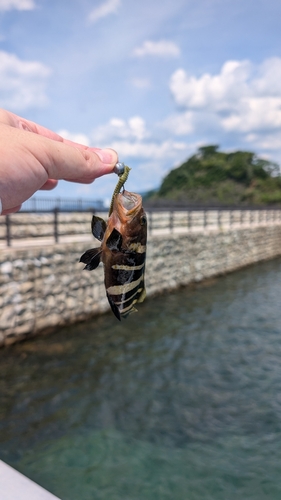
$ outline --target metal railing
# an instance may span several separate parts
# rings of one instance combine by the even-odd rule
[[[6,243],[7,246],[12,246],[12,242],[17,243],[21,241],[33,240],[35,244],[40,238],[44,243],[53,242],[57,243],[64,238],[72,236],[90,235],[92,214],[96,211],[86,210],[82,210],[75,212],[61,211],[56,208],[52,211],[36,213],[19,212],[0,217],[0,243]]]
[[[241,208],[227,209],[223,208],[173,209],[150,209],[146,210],[149,234],[164,234],[212,230],[258,225],[281,224],[281,208],[269,208],[261,209]],[[92,214],[90,210],[69,213],[65,211],[61,212],[56,207],[52,212],[44,213],[32,213],[20,212],[0,217],[0,241],[3,245],[12,246],[13,242],[18,244],[24,240],[30,240],[35,244],[40,238],[44,243],[55,242],[71,241],[80,237],[91,237],[90,225]],[[107,211],[97,213],[106,220]]]
[[[33,196],[22,204],[20,212],[31,213],[48,213],[57,210],[61,212],[79,212],[99,210],[105,210],[104,204],[102,200],[84,199],[63,198],[59,197],[55,198],[51,198],[39,197]]]
[[[158,232],[171,232],[196,231],[239,227],[243,226],[275,224],[281,224],[281,208],[254,209],[253,208],[233,208],[229,209],[221,208],[213,209],[215,208],[205,209],[199,208],[195,209],[181,210],[176,209],[167,211],[160,210],[147,211],[148,219],[148,225],[149,233],[154,234]]]

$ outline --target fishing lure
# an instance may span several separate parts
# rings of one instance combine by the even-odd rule
[[[147,232],[147,219],[142,204],[142,199],[140,195],[124,190],[124,184],[128,177],[130,168],[118,163],[115,170],[119,174],[119,179],[113,194],[109,210],[109,218],[107,223],[101,218],[94,215],[91,223],[92,235],[101,242],[100,247],[88,250],[81,256],[80,261],[87,265],[83,268],[90,271],[97,268],[101,261],[104,265],[104,279],[107,297],[112,310],[118,320],[126,317],[131,313],[136,311],[135,304],[143,301],[146,295],[144,281]]]

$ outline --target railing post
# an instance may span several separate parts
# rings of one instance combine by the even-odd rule
[[[207,210],[204,210],[204,229],[206,229],[207,225]]]
[[[170,218],[169,220],[170,232],[173,232],[174,222],[174,215],[173,211],[170,211]]]
[[[218,208],[218,216],[217,220],[218,228],[221,229],[221,210],[222,209]]]
[[[188,210],[187,213],[187,225],[189,230],[191,229],[192,223],[191,210]]]
[[[149,229],[149,234],[152,234],[153,226],[153,213],[151,210],[149,213],[149,224],[148,231]]]
[[[56,206],[56,208],[54,208],[54,238],[56,243],[58,243],[59,239],[58,224],[58,214],[59,210]]]
[[[6,215],[6,240],[7,246],[11,246],[11,223],[10,216],[8,215]]]

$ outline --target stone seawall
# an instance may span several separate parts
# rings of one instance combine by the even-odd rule
[[[73,323],[103,312],[109,309],[104,288],[102,266],[90,273],[83,270],[83,266],[79,261],[80,256],[91,244],[82,241],[78,242],[31,247],[23,249],[15,248],[1,248],[0,265],[0,345],[7,344],[58,326]],[[183,285],[228,272],[256,262],[281,255],[281,223],[269,225],[241,227],[224,230],[204,230],[182,234],[155,235],[149,237],[147,258],[146,285],[148,296]]]

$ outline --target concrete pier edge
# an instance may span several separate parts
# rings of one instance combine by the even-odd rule
[[[19,472],[14,469],[10,466],[1,460],[0,461],[0,500],[59,500],[58,498]]]

